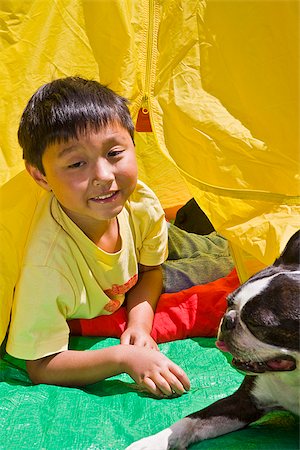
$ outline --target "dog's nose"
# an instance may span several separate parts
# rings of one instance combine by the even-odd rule
[[[234,329],[236,325],[237,319],[237,312],[233,310],[231,310],[224,315],[222,323],[222,328],[221,326],[222,331],[226,331]]]

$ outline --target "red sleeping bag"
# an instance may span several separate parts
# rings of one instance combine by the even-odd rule
[[[190,337],[212,337],[216,336],[220,321],[227,307],[226,296],[240,285],[239,280],[235,269],[230,274],[225,277],[203,285],[198,285],[176,293],[166,293],[161,295],[156,308],[151,335],[157,343],[162,343]],[[127,325],[127,314],[126,309],[123,305],[115,312],[110,315],[102,315],[98,317],[90,319],[75,319],[68,321],[70,329],[71,335],[110,337],[120,338]]]

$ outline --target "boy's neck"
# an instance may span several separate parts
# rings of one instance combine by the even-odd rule
[[[104,228],[103,223],[101,227],[99,225],[94,227],[91,226],[82,230],[91,241],[101,249],[109,253],[114,253],[118,252],[121,248],[121,239],[119,231],[119,226],[117,218],[113,218],[106,222]]]
[[[117,217],[111,219],[100,221],[97,220],[93,221],[90,220],[86,221],[84,219],[76,217],[71,217],[62,205],[61,206],[64,211],[68,216],[82,231],[91,241],[101,249],[109,253],[114,253],[118,252],[121,248],[122,244],[119,229],[119,225]]]
[[[106,230],[101,233],[96,230],[89,235],[87,235],[97,246],[108,253],[114,253],[118,252],[121,248],[122,243],[120,234],[119,229],[119,224],[117,218],[115,218],[110,220],[106,229]]]

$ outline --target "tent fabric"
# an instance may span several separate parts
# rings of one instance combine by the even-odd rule
[[[37,0],[2,1],[0,16],[3,30],[0,39],[1,64],[0,125],[1,129],[0,184],[4,183],[23,169],[22,157],[16,135],[20,115],[32,93],[42,84],[60,76],[75,75],[98,79],[129,99],[131,112],[136,123],[139,111],[149,114],[152,131],[136,132],[136,145],[140,176],[158,195],[165,209],[181,205],[193,196],[210,219],[216,230],[230,241],[241,280],[247,279],[250,275],[276,258],[291,236],[299,227],[299,163],[298,158],[299,90],[298,43],[299,3],[291,1],[248,2],[192,0],[103,0],[99,2],[88,0],[57,0],[51,3]]]
[[[124,450],[133,441],[159,431],[187,415],[202,408],[215,401],[232,393],[238,388],[244,376],[230,366],[227,354],[222,353],[214,346],[215,338],[198,338],[172,342],[159,345],[160,350],[183,368],[190,377],[192,390],[180,397],[169,399],[157,399],[138,391],[129,375],[123,374],[83,388],[67,388],[43,385],[32,385],[21,362],[6,355],[0,362],[0,450],[15,449],[80,450],[84,449],[103,450]],[[275,411],[245,429],[189,446],[191,450],[208,450],[224,448],[232,450],[295,450],[299,448],[299,420],[293,414],[283,411]],[[73,337],[70,345],[74,349],[86,350],[107,347],[118,344],[118,339],[80,338]]]
[[[38,186],[24,170],[8,182],[4,184],[0,190],[0,343],[3,341],[8,327],[13,298],[14,289],[19,275],[24,248],[31,223],[38,200],[42,194],[42,190]]]

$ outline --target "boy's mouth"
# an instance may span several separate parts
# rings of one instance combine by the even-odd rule
[[[94,201],[98,201],[103,202],[108,201],[112,199],[117,195],[119,191],[114,191],[109,193],[100,195],[90,198],[90,200]]]

